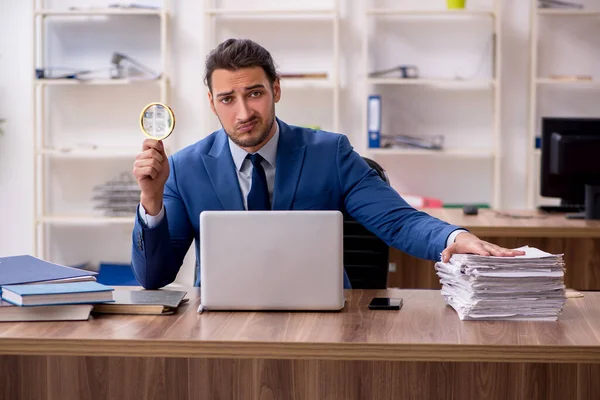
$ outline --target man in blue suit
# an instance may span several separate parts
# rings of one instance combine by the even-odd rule
[[[220,120],[222,129],[169,157],[165,154],[162,142],[149,139],[144,141],[142,151],[136,159],[133,172],[141,189],[141,200],[133,232],[132,263],[134,274],[143,287],[150,289],[160,288],[174,281],[191,243],[195,238],[196,256],[199,261],[199,214],[205,210],[338,210],[346,212],[389,245],[421,258],[437,261],[441,252],[444,262],[454,253],[473,253],[485,255],[510,256],[522,254],[481,240],[467,231],[441,221],[411,207],[354,151],[346,136],[288,125],[275,117],[275,105],[281,98],[280,82],[269,51],[249,40],[229,39],[213,50],[207,59],[205,78],[212,111]],[[349,289],[350,283],[345,275],[344,286]],[[195,286],[200,286],[198,272]]]

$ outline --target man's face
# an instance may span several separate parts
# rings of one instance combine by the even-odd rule
[[[222,126],[231,140],[239,146],[248,150],[256,151],[270,139],[274,133],[275,109],[275,103],[279,101],[281,94],[279,80],[275,81],[272,90],[264,70],[260,67],[253,67],[231,71],[223,69],[217,69],[212,74],[212,93],[209,89],[208,95],[212,110],[219,119]]]

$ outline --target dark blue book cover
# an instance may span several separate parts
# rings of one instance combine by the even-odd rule
[[[5,257],[0,258],[0,286],[15,284],[20,284],[36,282],[41,282],[62,279],[93,275],[97,274],[96,272],[63,266],[58,264],[51,263],[29,255],[23,255],[19,256]]]

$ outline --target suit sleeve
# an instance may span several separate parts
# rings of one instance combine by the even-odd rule
[[[446,246],[446,241],[451,233],[460,227],[446,223],[412,207],[364,161],[360,155],[354,151],[346,136],[342,135],[338,142],[336,161],[338,174],[342,192],[344,196],[344,203],[347,213],[389,245],[416,257],[435,261],[440,259],[440,254]]]
[[[155,289],[165,286],[174,281],[194,237],[193,229],[188,217],[185,205],[178,190],[176,169],[172,157],[169,157],[170,169],[170,175],[165,185],[163,201],[165,213],[164,217],[156,227],[149,228],[137,214],[132,236],[132,268],[137,281],[146,289]]]

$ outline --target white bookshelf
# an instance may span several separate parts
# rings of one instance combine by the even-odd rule
[[[281,84],[282,88],[299,89],[308,89],[312,88],[329,89],[333,90],[336,86],[336,82],[330,79],[292,78],[286,78],[281,80]]]
[[[36,8],[34,12],[35,15],[44,17],[49,16],[127,16],[131,15],[140,16],[154,16],[167,15],[169,11],[165,10],[139,9],[106,8],[102,8],[65,10],[42,9]]]
[[[442,10],[432,9],[416,10],[392,8],[370,8],[366,10],[366,15],[391,15],[409,18],[418,17],[430,18],[431,17],[456,18],[490,17],[494,18],[496,14],[494,11],[479,10],[470,10],[466,9],[462,10],[454,9],[448,9]]]
[[[114,225],[124,225],[133,227],[134,223],[133,218],[127,217],[109,217],[90,215],[85,215],[61,215],[45,216],[41,218],[41,221],[46,224],[73,226],[83,226]]]
[[[168,80],[166,76],[164,76],[157,79],[55,79],[57,80],[49,79],[35,79],[35,85],[42,86],[75,86],[98,85],[137,85],[152,84],[164,86],[168,86]]]
[[[560,17],[564,16],[575,17],[600,17],[600,10],[596,11],[592,11],[575,9],[537,9],[537,5],[533,11],[533,12],[539,16],[553,16]]]
[[[341,0],[333,0],[329,3],[316,1],[310,2],[296,1],[278,2],[272,7],[259,1],[249,6],[248,2],[232,1],[204,0],[204,21],[205,55],[227,37],[244,37],[255,41],[264,46],[272,54],[279,73],[327,73],[327,78],[281,78],[282,99],[277,106],[277,116],[289,124],[304,125],[317,125],[323,129],[338,132],[340,128],[340,59],[341,55],[340,42]],[[306,66],[312,67],[311,63],[296,57],[303,51],[307,60],[311,58],[311,47],[320,50],[320,54],[329,58],[324,62],[320,59],[321,70],[301,70]],[[282,44],[273,40],[282,29],[304,34],[295,36],[298,42]],[[210,113],[208,104],[205,104],[205,130],[207,134],[221,127],[216,118]],[[324,33],[326,37],[311,41],[311,29],[304,24],[319,24],[319,32]],[[312,96],[312,100],[325,98],[315,105],[308,96],[315,89],[319,96]],[[260,30],[263,36],[256,37],[257,30],[255,23],[263,24]],[[293,55],[294,46],[299,44],[302,48]],[[322,47],[325,42],[329,45],[326,51]],[[221,30],[227,30],[230,34],[224,34]],[[289,71],[294,66],[300,69]],[[311,119],[316,117],[316,123]]]
[[[333,8],[332,10],[324,9],[296,8],[224,8],[206,8],[204,14],[216,16],[214,15],[224,16],[232,18],[268,18],[272,17],[287,18],[304,18],[304,16],[323,17],[331,18],[332,19],[336,17],[336,12]]]
[[[46,148],[38,149],[37,152],[38,156],[43,156],[59,158],[81,158],[85,159],[98,158],[113,159],[122,158],[134,160],[141,150],[134,148],[119,147],[113,148],[75,148],[66,147],[62,148]]]
[[[399,156],[433,157],[448,158],[473,159],[490,159],[494,157],[493,151],[486,149],[461,149],[439,150],[409,149],[391,148],[393,149],[370,149],[369,152],[371,155],[382,156],[388,156],[392,157]]]
[[[576,80],[562,80],[547,78],[536,78],[535,81],[537,85],[545,85],[557,87],[569,87],[571,86],[585,88],[589,88],[600,87],[600,81]]]
[[[581,0],[576,2],[584,5],[584,9],[562,9],[538,8],[537,0],[530,0],[531,19],[530,44],[530,79],[527,142],[526,187],[527,208],[533,208],[543,205],[559,205],[559,199],[542,197],[540,193],[540,176],[541,150],[535,147],[536,139],[541,136],[541,117],[571,117],[575,118],[598,117],[597,100],[600,95],[600,77],[596,74],[595,64],[577,63],[578,59],[585,60],[590,58],[590,48],[586,38],[599,34],[600,8],[596,0]],[[562,76],[590,76],[592,80],[584,79],[552,78],[554,74]]]
[[[77,186],[98,185],[115,177],[111,171],[130,172],[144,137],[137,126],[137,119],[142,106],[152,101],[168,102],[169,80],[168,71],[169,45],[168,40],[169,0],[161,0],[156,9],[129,9],[102,7],[68,9],[72,4],[66,1],[33,0],[33,69],[50,67],[59,58],[58,53],[74,64],[80,59],[93,58],[94,51],[105,52],[107,48],[70,49],[62,47],[63,43],[56,44],[61,34],[72,29],[89,29],[93,32],[120,26],[127,25],[131,28],[141,22],[143,29],[152,26],[151,36],[152,44],[157,50],[151,55],[154,62],[152,67],[161,74],[158,78],[98,79],[38,79],[33,75],[33,115],[34,223],[34,255],[57,262],[73,262],[69,257],[70,252],[86,254],[82,244],[77,245],[77,249],[64,248],[66,237],[87,238],[85,245],[90,253],[99,253],[92,248],[107,238],[123,235],[122,228],[132,227],[135,215],[128,217],[106,217],[101,210],[94,210],[90,193],[78,192]],[[107,113],[109,121],[106,125],[106,133],[95,123],[81,127],[73,122],[99,111]],[[125,116],[116,116],[112,101],[105,102],[112,97],[117,101],[129,100],[139,108]],[[70,106],[77,104],[73,119],[60,106],[60,101],[68,101]],[[125,246],[122,242],[105,244],[108,252],[99,256],[112,257],[111,249]],[[66,233],[62,228],[83,229],[84,234]],[[108,61],[103,52],[92,61]],[[112,234],[97,229],[120,229]],[[135,52],[124,51],[127,55],[137,59]],[[66,260],[56,259],[56,254],[66,255]],[[143,47],[145,57],[153,51]],[[113,128],[121,122],[125,124],[117,131]],[[65,42],[73,43],[72,35]],[[119,45],[112,51],[122,51]],[[75,188],[62,187],[69,183]],[[98,103],[93,103],[98,94]]]
[[[442,89],[446,88],[449,89],[488,89],[496,85],[496,81],[494,79],[480,80],[467,80],[445,79],[421,79],[423,78],[415,79],[389,78],[367,78],[367,83],[371,85],[394,85],[417,86],[435,86]]]
[[[365,32],[362,51],[364,86],[364,104],[363,109],[364,155],[373,158],[384,166],[390,174],[397,172],[400,187],[396,189],[414,194],[431,196],[432,194],[416,193],[423,185],[415,185],[414,192],[408,179],[417,175],[409,171],[413,168],[422,168],[424,162],[435,163],[435,167],[419,171],[418,179],[428,181],[431,177],[427,174],[438,174],[454,170],[446,162],[454,164],[479,165],[490,172],[485,179],[489,182],[489,190],[483,185],[469,181],[472,177],[457,173],[447,178],[463,181],[455,191],[463,193],[461,199],[453,192],[452,186],[440,187],[435,196],[445,201],[446,195],[453,196],[449,203],[472,202],[470,190],[480,190],[478,199],[488,203],[493,207],[501,207],[501,161],[502,157],[500,120],[501,54],[501,23],[500,0],[467,1],[467,8],[460,10],[444,9],[445,2],[427,1],[398,2],[382,0],[363,0],[363,6]],[[410,29],[425,32],[425,25],[429,30],[465,31],[474,27],[473,36],[481,35],[483,27],[488,27],[489,42],[485,50],[473,47],[474,59],[483,55],[489,59],[484,62],[478,60],[472,64],[480,69],[483,64],[489,67],[489,74],[478,72],[467,77],[429,74],[436,61],[431,57],[419,57],[416,49],[422,43]],[[430,105],[416,109],[415,115],[398,116],[403,113],[410,114],[404,107],[410,107],[411,100],[425,102],[437,96],[442,96],[445,102],[434,102],[430,107],[442,107],[446,104],[461,102],[476,105],[479,99],[490,105],[483,123],[478,114],[473,116],[482,127],[472,132],[482,144],[464,135],[456,135],[465,124],[459,122],[458,128],[449,128],[447,133],[421,127],[420,122],[426,122],[428,117],[421,114]],[[369,148],[367,129],[368,120],[367,103],[369,95],[382,95],[382,130],[398,128],[394,133],[425,137],[441,134],[458,137],[445,143],[443,150],[428,150],[405,148]],[[404,78],[390,75],[371,77],[370,72],[384,70],[400,64],[418,66],[420,78]],[[421,61],[417,65],[410,58],[405,61],[399,56],[394,59],[394,50],[403,55],[403,50]],[[405,121],[413,130],[403,132],[400,127]],[[399,44],[406,40],[414,41],[404,47]],[[386,102],[390,97],[392,105],[386,111]],[[388,46],[390,42],[395,43],[395,50]],[[386,62],[383,55],[390,55],[390,60]],[[440,44],[438,49],[444,52],[444,45]],[[464,167],[458,167],[455,171],[462,171]],[[464,46],[459,47],[461,51],[466,51]]]

